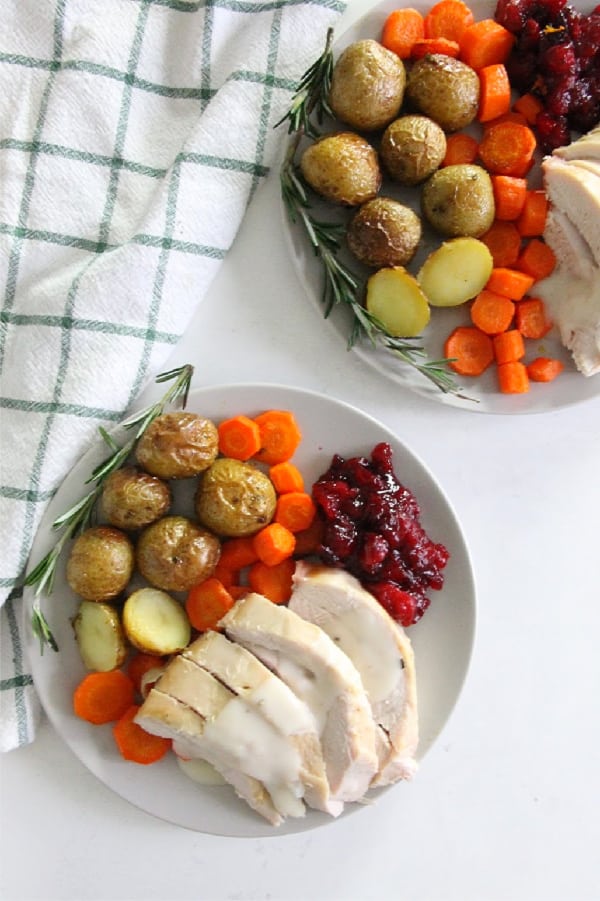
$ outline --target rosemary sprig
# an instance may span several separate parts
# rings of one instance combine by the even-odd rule
[[[320,125],[325,115],[332,115],[327,101],[333,67],[333,54],[331,48],[333,31],[328,29],[325,48],[321,56],[302,76],[288,112],[277,124],[288,121],[288,133],[293,135],[280,170],[280,185],[284,204],[291,222],[302,226],[315,253],[323,265],[323,286],[321,298],[326,319],[335,306],[340,304],[349,308],[352,315],[352,322],[348,343],[351,348],[364,337],[374,345],[379,344],[416,370],[444,393],[451,393],[465,399],[447,367],[448,359],[428,361],[426,351],[418,339],[402,338],[391,335],[380,320],[369,312],[360,301],[364,286],[362,280],[338,258],[345,231],[345,225],[318,220],[312,215],[306,187],[296,162],[296,154],[303,137],[317,138],[319,134],[311,118],[314,112]]]
[[[127,431],[135,430],[131,438],[121,446],[102,426],[98,431],[111,452],[92,472],[84,484],[94,483],[94,487],[72,507],[53,521],[52,530],[64,530],[52,549],[29,573],[23,582],[26,586],[35,586],[34,601],[31,620],[32,630],[39,640],[41,654],[46,644],[58,652],[58,646],[41,609],[39,597],[43,594],[48,596],[52,593],[58,561],[68,540],[84,531],[90,524],[93,512],[106,480],[111,473],[122,466],[132,452],[137,442],[148,427],[164,410],[166,406],[180,400],[181,406],[185,408],[194,368],[189,364],[158,375],[155,379],[156,383],[173,382],[160,400],[124,421],[121,425]]]

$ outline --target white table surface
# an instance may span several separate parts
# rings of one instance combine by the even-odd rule
[[[263,839],[224,839],[191,832],[161,821],[129,805],[92,777],[45,720],[33,745],[0,757],[0,897],[6,901],[170,899],[319,899],[398,899],[402,901],[553,901],[600,899],[600,712],[600,596],[598,526],[600,503],[600,398],[551,413],[515,417],[468,413],[425,400],[387,382],[351,354],[306,298],[292,271],[278,221],[278,179],[275,171],[257,194],[233,248],[170,363],[194,362],[196,385],[252,381],[278,382],[318,390],[353,403],[395,430],[435,473],[460,518],[473,559],[478,590],[478,623],[474,656],[465,689],[450,720],[413,783],[396,786],[374,806],[311,833]],[[344,16],[348,24],[368,3],[356,0]]]

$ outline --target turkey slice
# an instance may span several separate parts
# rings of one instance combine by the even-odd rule
[[[220,623],[228,637],[244,646],[258,657],[285,682],[311,709],[316,721],[332,797],[339,801],[355,801],[363,797],[378,769],[375,741],[375,729],[368,700],[359,673],[348,657],[342,652],[322,629],[306,621],[286,607],[274,604],[259,594],[251,593],[236,602]]]
[[[558,148],[553,151],[553,156],[559,157],[564,160],[574,160],[585,159],[600,160],[600,124],[592,130],[570,144],[563,147]]]
[[[363,588],[358,580],[345,571],[301,562],[296,565],[293,590],[289,608],[325,631],[353,662],[361,677],[370,702],[379,737],[378,745],[379,771],[371,784],[383,785],[414,776],[417,767],[415,756],[418,743],[418,723],[416,677],[412,645],[404,631],[389,615],[371,594]]]
[[[306,704],[295,695],[291,689],[247,649],[230,641],[222,633],[211,631],[201,636],[182,652],[185,658],[205,669],[235,694],[241,697],[296,748],[301,762],[300,775],[305,790],[304,800],[312,807],[336,816],[343,811],[343,803],[331,799],[321,748],[314,717]]]
[[[281,814],[277,811],[267,790],[259,781],[238,770],[230,768],[218,757],[212,757],[202,741],[206,722],[201,716],[181,702],[152,688],[134,720],[147,732],[171,739],[181,747],[189,757],[207,760],[233,789],[239,798],[243,800],[254,810],[274,826],[280,825],[283,821]]]
[[[180,702],[203,718],[204,724],[201,736],[196,736],[194,742],[198,754],[222,772],[224,768],[239,771],[261,782],[269,793],[275,807],[282,816],[303,816],[305,812],[303,801],[304,787],[300,776],[301,762],[297,749],[241,697],[237,696],[206,671],[182,656],[177,656],[169,664],[153,690]],[[145,702],[138,715],[144,716]]]

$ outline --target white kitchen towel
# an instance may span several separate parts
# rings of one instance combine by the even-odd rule
[[[1,706],[0,749],[7,750],[32,741],[39,712],[23,641],[22,583],[33,538],[46,504],[74,463],[97,436],[98,425],[116,424],[173,349],[232,243],[251,197],[271,166],[285,127],[273,129],[288,107],[299,77],[323,49],[326,32],[342,11],[346,0],[51,0],[3,0],[0,34],[0,295],[2,299],[0,361],[1,472],[0,476]]]

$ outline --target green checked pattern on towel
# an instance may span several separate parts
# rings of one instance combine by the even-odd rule
[[[34,535],[47,503],[67,473],[97,435],[98,426],[117,424],[176,344],[231,245],[248,204],[273,161],[282,133],[273,127],[286,110],[299,77],[322,50],[327,27],[337,21],[345,0],[206,0],[4,0],[0,33],[0,296],[2,300],[0,359],[0,524],[3,548],[0,560],[1,750],[8,750],[33,740],[39,711],[25,650],[21,587]]]

